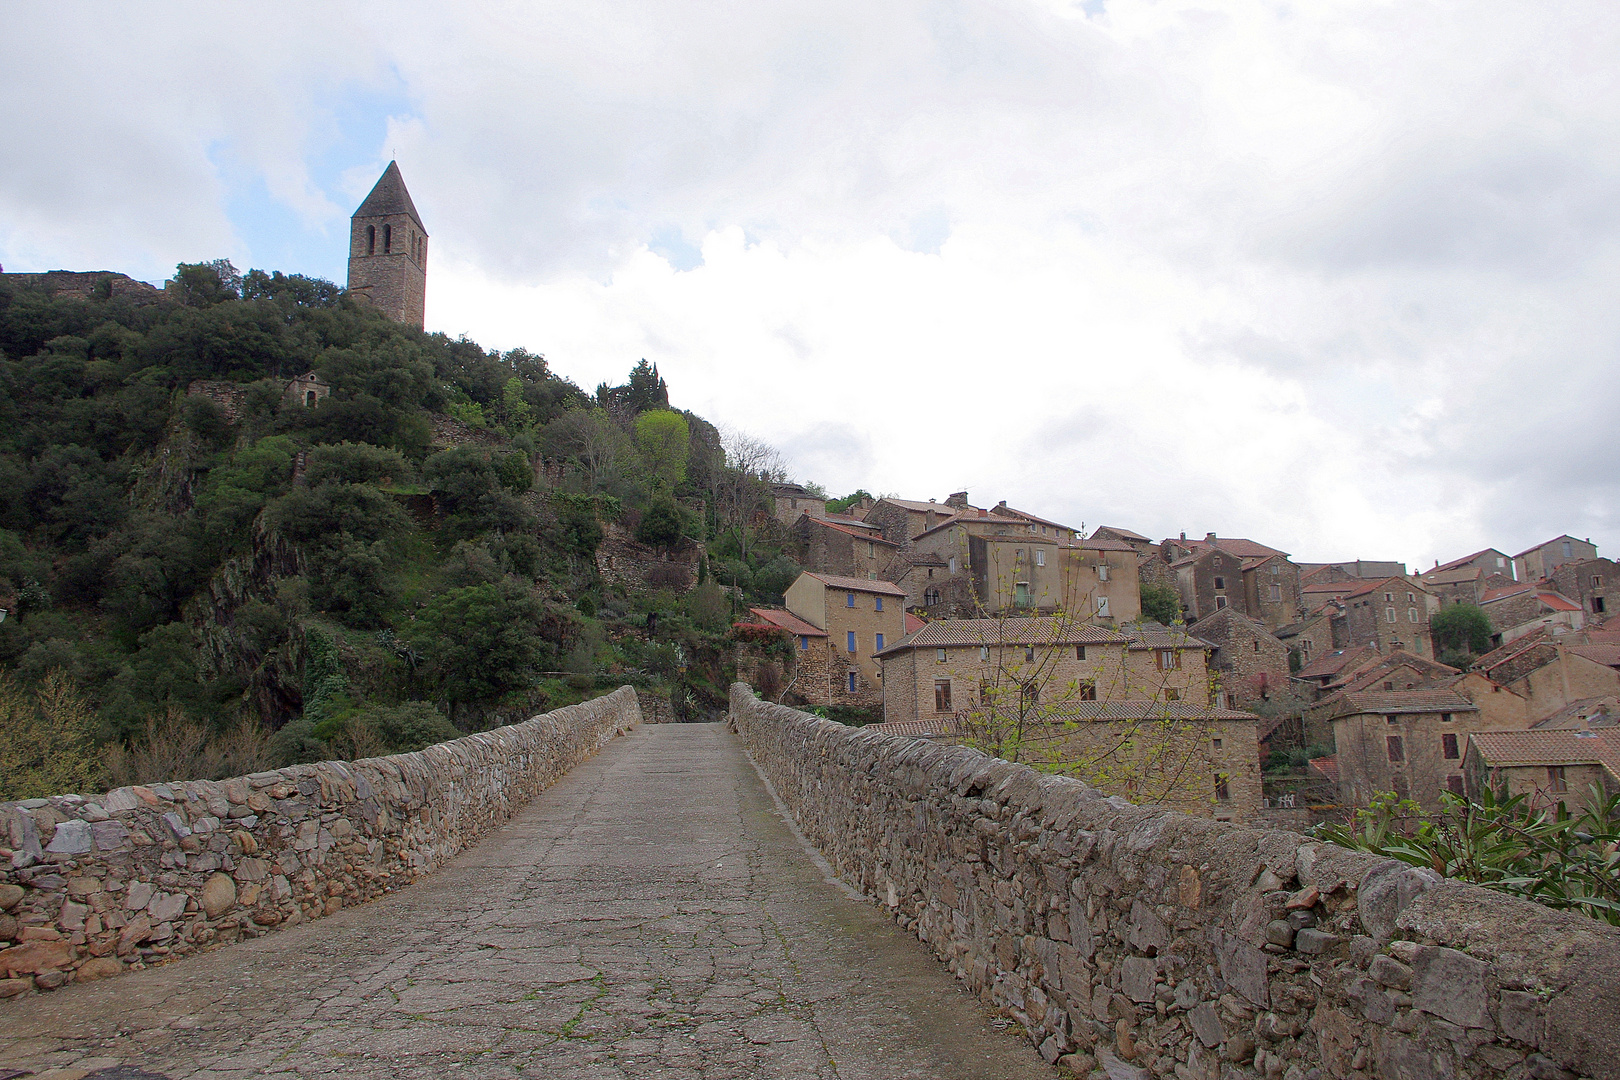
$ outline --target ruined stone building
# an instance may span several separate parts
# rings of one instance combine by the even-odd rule
[[[426,267],[428,234],[404,184],[397,162],[391,162],[351,219],[351,234],[347,289],[354,295],[365,299],[394,320],[421,330],[424,324]]]

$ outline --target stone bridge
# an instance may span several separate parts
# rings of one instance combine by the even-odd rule
[[[12,850],[0,897],[0,1077],[467,1077],[1045,1077],[1093,1074],[1115,1080],[1620,1079],[1620,930],[1285,833],[1239,828],[1136,806],[966,750],[850,729],[762,702],[736,686],[729,725],[642,725],[632,690],[394,759],[297,767],[228,781],[120,789],[96,800],[67,796],[0,807],[0,843]]]

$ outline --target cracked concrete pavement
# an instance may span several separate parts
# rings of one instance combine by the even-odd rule
[[[911,936],[827,879],[784,821],[734,735],[722,724],[641,726],[577,768],[475,847],[404,891],[309,924],[157,968],[0,1003],[0,1074],[17,1067],[66,1080],[117,1064],[172,1078],[314,1077],[601,1078],[978,1078],[995,1080],[1056,1075],[1016,1031],[998,1031],[991,1015]]]

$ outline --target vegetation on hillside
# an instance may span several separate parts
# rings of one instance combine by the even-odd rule
[[[1351,825],[1326,824],[1317,827],[1315,835],[1343,846],[1383,855],[1455,878],[1554,907],[1572,910],[1620,926],[1620,793],[1606,797],[1597,788],[1590,791],[1585,804],[1572,813],[1562,801],[1552,805],[1532,803],[1525,794],[1510,796],[1485,789],[1477,802],[1444,792],[1441,814],[1427,819],[1419,805],[1389,792],[1376,796],[1368,809],[1358,810]]]
[[[687,715],[722,703],[729,672],[725,629],[739,603],[778,600],[798,568],[758,522],[781,465],[767,447],[670,408],[667,382],[643,359],[623,383],[585,392],[523,348],[504,353],[395,324],[328,282],[214,264],[181,265],[172,302],[61,298],[0,284],[0,605],[12,613],[0,623],[0,764],[0,799],[46,787],[237,772],[270,764],[409,749],[634,681],[662,688]],[[598,577],[594,554],[614,527],[661,549],[706,545],[696,588],[614,589]],[[284,394],[287,380],[312,371],[333,389],[313,406]],[[53,752],[35,761],[27,744],[48,737]]]

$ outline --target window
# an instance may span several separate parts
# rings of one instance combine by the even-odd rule
[[[857,672],[852,670],[847,673],[847,685],[849,693],[854,693],[858,690],[857,681]]]
[[[1451,775],[1446,778],[1446,787],[1449,792],[1460,797],[1465,794],[1463,777],[1459,775]]]
[[[846,595],[846,607],[852,609],[856,606],[855,601],[855,594],[851,592]]]
[[[957,560],[955,556],[951,556],[948,561],[948,572],[954,575],[957,571]]]
[[[1396,622],[1396,611],[1394,607],[1388,607],[1386,610],[1386,621],[1390,623]]]
[[[1166,702],[1174,702],[1180,700],[1180,691],[1175,688],[1166,688],[1164,692],[1164,697]]]
[[[1258,654],[1261,650],[1261,646],[1260,641],[1257,639],[1253,641],[1253,651]]]
[[[1605,610],[1605,605],[1604,598],[1600,596],[1595,596],[1591,598],[1592,609],[1594,613],[1603,613]]]
[[[1044,550],[1039,549],[1035,551],[1035,565],[1038,567],[1044,567],[1046,563],[1046,554]]]
[[[869,557],[875,557],[875,542],[868,540],[867,543],[867,553]]]
[[[1224,578],[1220,576],[1216,576],[1214,579],[1214,588],[1218,590],[1224,590],[1225,587]]]
[[[1214,779],[1215,798],[1220,801],[1229,801],[1230,797],[1227,774],[1221,773],[1216,773]]]
[[[1404,761],[1404,750],[1402,736],[1396,735],[1386,736],[1386,747],[1388,760],[1393,763],[1399,763]]]
[[[1015,584],[1015,605],[1019,607],[1028,607],[1030,603],[1029,583],[1025,582],[1019,582]]]
[[[847,634],[847,651],[850,653],[855,653],[857,649],[857,643],[856,632],[850,630]]]
[[[1389,714],[1385,716],[1386,723],[1392,725],[1398,723],[1399,718],[1397,714]],[[1392,684],[1387,684],[1388,690],[1393,688]]]
[[[1221,749],[1223,745],[1223,739],[1218,737],[1211,739],[1213,749]]]
[[[1591,579],[1591,583],[1594,588],[1603,586],[1603,577],[1594,574]]]
[[[935,697],[935,712],[947,712],[952,709],[951,692],[951,682],[947,679],[935,681],[934,687]]]
[[[1216,606],[1217,610],[1224,609],[1227,605],[1227,598],[1223,595],[1216,595]]]
[[[1499,556],[1495,558],[1496,567],[1501,568],[1505,566],[1505,561],[1504,557]]]
[[[1395,773],[1392,778],[1392,784],[1398,797],[1405,799],[1410,797],[1410,784],[1407,776],[1403,773]]]
[[[1026,646],[1024,652],[1024,659],[1026,663],[1034,661],[1034,648],[1031,646]]]
[[[937,587],[927,587],[924,592],[924,606],[927,607],[937,605],[940,601],[941,594]]]
[[[982,662],[988,660],[989,651],[987,646],[981,646],[979,652],[979,658]]]
[[[1382,688],[1386,691],[1392,691],[1395,689],[1393,681],[1385,681]]]
[[[1097,573],[1100,581],[1108,581],[1110,578],[1110,567],[1105,564],[1099,564],[1097,568]]]
[[[1156,664],[1159,670],[1163,671],[1177,669],[1181,667],[1179,651],[1171,649],[1156,650]]]
[[[1282,599],[1282,588],[1280,584],[1271,584],[1268,588],[1268,592],[1267,597],[1269,602],[1280,602]]]
[[[1084,681],[1079,684],[1078,689],[1078,700],[1085,701],[1092,701],[1096,700],[1096,684],[1092,681]]]
[[[1414,624],[1419,621],[1419,617],[1417,609],[1414,607],[1408,608],[1408,614],[1409,622]]]
[[[1407,595],[1406,599],[1409,604],[1415,603],[1415,598],[1414,594],[1409,592]]]
[[[1562,542],[1562,552],[1565,557],[1572,557],[1572,542],[1567,540]]]
[[[800,650],[808,650],[809,646],[808,641],[808,636],[804,635],[799,635],[799,646]]]
[[[1220,556],[1215,556],[1212,560],[1211,566],[1215,569],[1222,569],[1222,560]]]
[[[936,662],[941,663],[947,662],[948,654],[946,648],[940,648],[936,650]]]
[[[875,636],[875,652],[881,652],[884,648],[884,635],[878,632]]]
[[[1077,645],[1075,648],[1076,660],[1083,661],[1086,659],[1086,646],[1082,645]]]
[[[385,254],[391,253],[392,242],[391,233],[391,225],[384,223],[383,230],[383,246]]]
[[[883,597],[878,596],[874,598],[875,604],[874,610],[880,612],[884,610],[883,605]]]
[[[1110,617],[1110,598],[1106,596],[1097,596],[1096,603],[1097,615],[1100,617]]]
[[[1384,595],[1385,602],[1394,602],[1394,594],[1386,592]]]
[[[1556,793],[1562,793],[1567,791],[1567,785],[1564,766],[1548,766],[1547,771],[1547,790]],[[1567,542],[1564,547],[1568,548]]]
[[[1442,747],[1444,759],[1457,760],[1460,756],[1457,737],[1455,733],[1443,733],[1442,738]]]
[[[375,254],[376,238],[376,229],[374,225],[368,225],[366,230],[367,236],[367,250],[366,254],[370,256]]]

